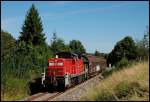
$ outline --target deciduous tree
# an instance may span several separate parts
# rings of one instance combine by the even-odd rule
[[[85,53],[86,51],[84,47],[80,41],[78,40],[73,40],[71,41],[70,41],[69,45],[71,49],[72,52],[79,54]]]

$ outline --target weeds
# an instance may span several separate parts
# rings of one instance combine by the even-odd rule
[[[109,76],[105,79],[103,80],[96,86],[96,90],[91,89],[90,92],[92,93],[89,93],[81,99],[86,101],[90,100],[97,101],[148,101],[149,99],[149,68],[148,63],[144,62],[140,62],[142,63],[135,63],[131,66],[126,68],[123,68],[123,70],[121,70],[111,73],[111,76]]]
[[[95,97],[95,101],[116,101],[116,99],[113,94],[106,90],[101,90],[101,92]]]

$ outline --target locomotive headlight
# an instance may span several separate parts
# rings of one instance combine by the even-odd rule
[[[63,66],[63,62],[59,62],[58,61],[57,66]]]
[[[49,66],[54,66],[54,63],[53,62],[49,62]]]

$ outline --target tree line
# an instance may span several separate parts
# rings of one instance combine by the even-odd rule
[[[114,47],[114,48],[107,56],[107,62],[112,64],[113,65],[117,65],[120,61],[124,59],[128,61],[135,61],[148,60],[149,58],[149,32],[148,25],[145,34],[144,32],[143,38],[138,41],[135,42],[131,36],[127,36],[122,39],[123,40],[118,41]]]

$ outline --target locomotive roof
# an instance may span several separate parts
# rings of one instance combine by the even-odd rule
[[[55,54],[58,55],[69,55],[72,56],[70,55],[74,56],[78,56],[78,55],[72,52],[59,52]]]

